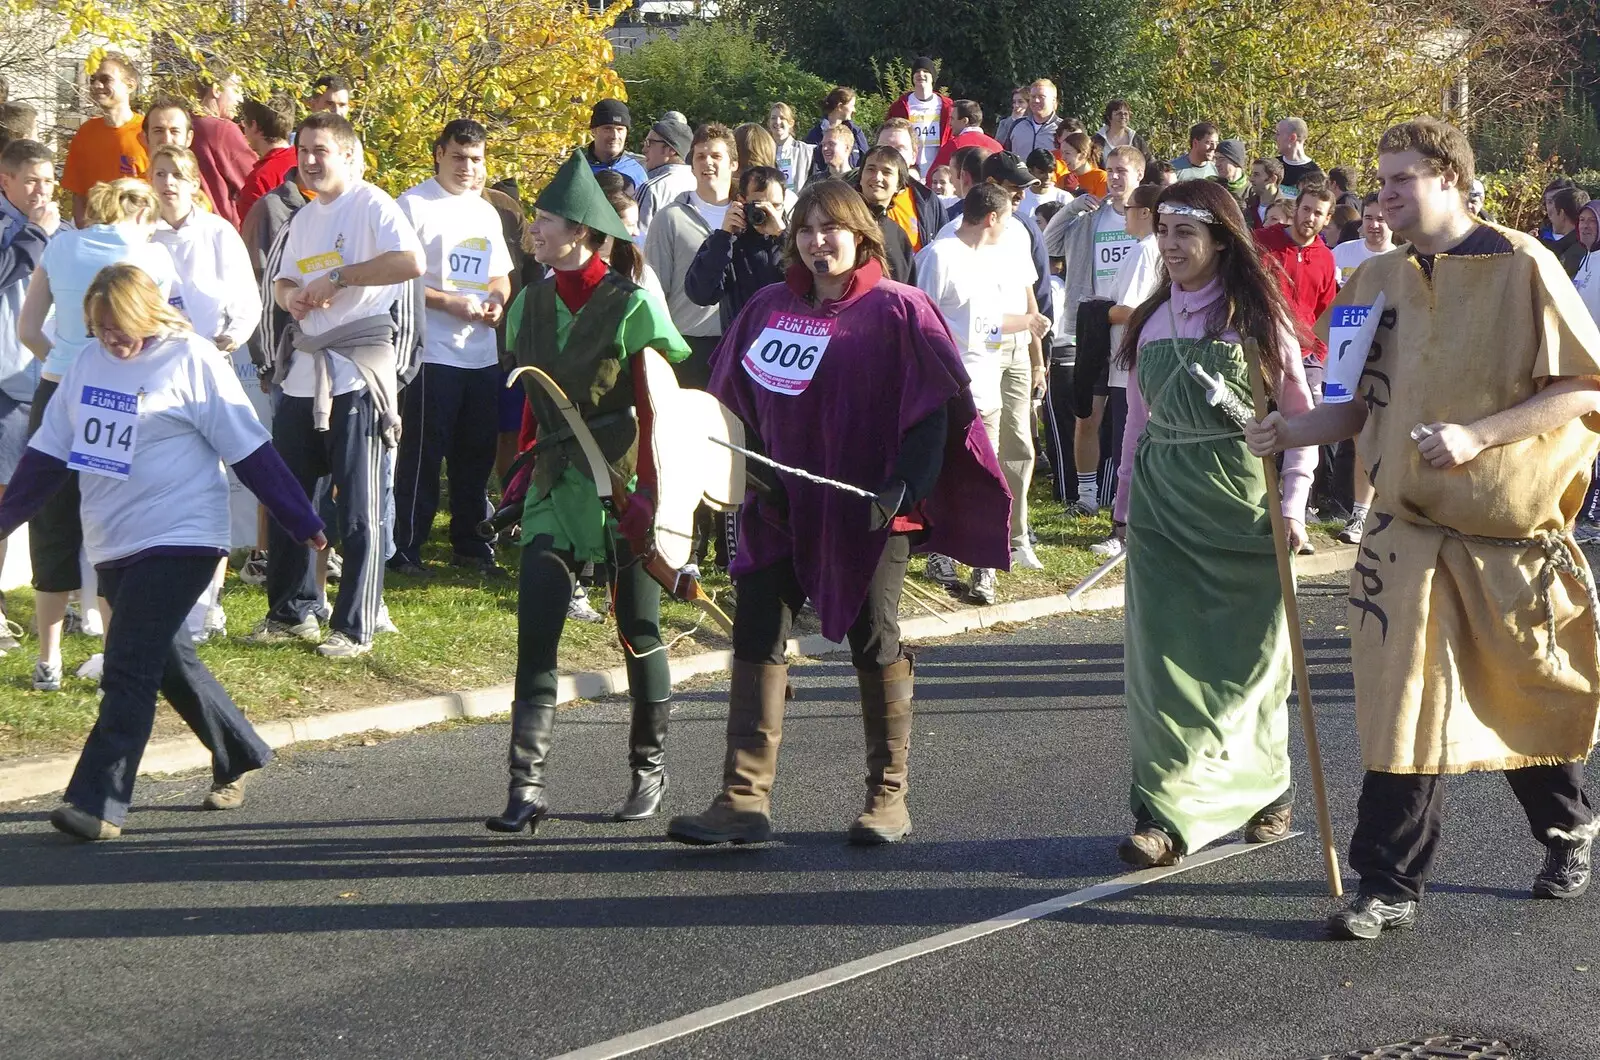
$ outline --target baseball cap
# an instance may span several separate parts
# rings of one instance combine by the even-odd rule
[[[991,155],[983,161],[981,173],[985,180],[993,180],[999,183],[1027,187],[1035,186],[1039,182],[1027,168],[1020,157],[1012,152],[999,152]]]

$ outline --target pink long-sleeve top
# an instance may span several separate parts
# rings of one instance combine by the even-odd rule
[[[1197,291],[1185,291],[1173,282],[1171,289],[1171,314],[1164,307],[1149,317],[1140,333],[1139,349],[1152,342],[1169,338],[1204,339],[1206,320],[1211,305],[1223,296],[1220,277]],[[1129,375],[1127,391],[1127,413],[1118,473],[1118,486],[1113,515],[1116,522],[1126,522],[1131,492],[1135,449],[1149,419],[1148,408],[1139,389],[1137,371]],[[1302,368],[1299,344],[1292,327],[1286,324],[1280,340],[1285,361],[1283,377],[1271,388],[1283,416],[1291,418],[1309,411],[1313,402]],[[1282,472],[1282,514],[1289,519],[1304,522],[1306,505],[1317,457],[1314,446],[1285,451]],[[1230,329],[1221,336],[1222,341],[1241,343],[1240,335]],[[1176,337],[1171,325],[1178,324]]]

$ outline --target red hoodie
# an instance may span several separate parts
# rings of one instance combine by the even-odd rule
[[[1301,346],[1307,358],[1322,364],[1326,359],[1326,345],[1315,335],[1314,324],[1333,302],[1338,292],[1335,263],[1332,252],[1320,238],[1303,247],[1294,241],[1286,224],[1257,229],[1252,233],[1267,267],[1277,278],[1299,326]]]

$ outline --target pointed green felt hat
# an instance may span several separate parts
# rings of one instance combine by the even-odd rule
[[[564,162],[553,179],[538,196],[535,207],[624,241],[631,241],[632,237],[623,224],[592,172],[584,152],[575,150]]]

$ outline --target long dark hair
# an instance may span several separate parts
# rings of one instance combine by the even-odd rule
[[[1158,224],[1163,204],[1183,205],[1209,211],[1216,220],[1205,226],[1222,245],[1218,267],[1224,296],[1212,305],[1205,322],[1205,336],[1214,340],[1230,329],[1258,343],[1263,376],[1271,390],[1283,374],[1286,358],[1282,335],[1295,324],[1278,281],[1261,259],[1236,200],[1224,186],[1207,180],[1188,180],[1165,188],[1156,204]],[[1140,334],[1148,318],[1171,299],[1171,279],[1163,262],[1158,290],[1134,311],[1116,356],[1119,366],[1130,370],[1136,365]]]

